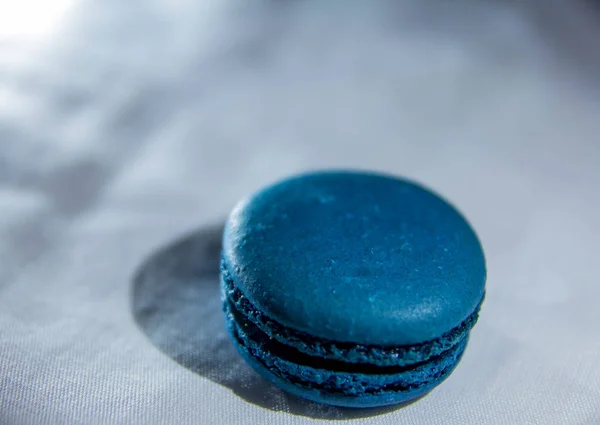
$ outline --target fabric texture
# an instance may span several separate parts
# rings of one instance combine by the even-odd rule
[[[0,5],[0,424],[302,424],[327,422],[361,424],[600,424],[600,330],[598,241],[600,237],[600,50],[600,17],[593,2],[527,1],[314,1],[164,0],[84,2],[31,0]],[[486,300],[462,361],[447,381],[414,403],[394,408],[358,411],[323,406],[294,398],[264,381],[239,358],[227,337],[219,300],[218,273],[221,225],[238,199],[275,180],[303,170],[328,167],[374,169],[420,181],[459,207],[476,230],[486,254],[488,273]]]

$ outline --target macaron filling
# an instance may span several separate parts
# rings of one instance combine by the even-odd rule
[[[221,265],[223,292],[239,313],[269,337],[310,356],[332,360],[343,358],[346,363],[362,363],[384,367],[390,366],[394,367],[415,364],[440,355],[449,350],[464,339],[476,323],[478,319],[482,298],[477,307],[467,318],[458,325],[438,338],[418,344],[391,346],[362,344],[351,342],[344,342],[325,340],[288,327],[281,324],[256,308],[250,300],[237,288],[229,270],[227,263],[223,258]]]
[[[390,392],[406,392],[437,384],[451,373],[461,356],[467,343],[469,331],[478,319],[478,309],[452,331],[438,339],[413,346],[375,346],[322,340],[282,325],[258,310],[236,286],[223,260],[221,281],[223,296],[223,308],[228,318],[229,330],[243,354],[257,361],[276,376],[306,389],[325,390],[329,393],[347,396],[374,395]]]

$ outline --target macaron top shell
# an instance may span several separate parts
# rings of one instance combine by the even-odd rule
[[[412,182],[385,175],[365,172],[338,171],[310,173],[290,178],[268,187],[239,203],[230,216],[224,231],[223,259],[238,289],[259,309],[282,325],[317,337],[335,341],[392,346],[417,344],[434,339],[456,327],[477,309],[484,294],[486,271],[482,248],[473,230],[459,212],[436,194]]]

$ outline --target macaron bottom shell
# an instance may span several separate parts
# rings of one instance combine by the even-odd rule
[[[468,341],[468,336],[445,352],[424,362],[397,368],[350,364],[341,359],[334,361],[304,355],[270,338],[238,312],[228,299],[223,299],[223,307],[226,314],[227,328],[236,349],[246,362],[263,377],[282,389],[296,396],[320,403],[344,407],[359,408],[381,407],[409,402],[426,394],[448,377],[459,362]]]

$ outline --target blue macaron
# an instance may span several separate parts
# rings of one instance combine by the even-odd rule
[[[463,216],[445,200],[422,186],[394,176],[358,171],[324,171],[295,176],[265,188],[240,202],[230,215],[224,230],[221,270],[222,302],[231,339],[241,356],[264,377],[290,393],[321,403],[351,407],[370,407],[396,404],[414,399],[428,392],[448,377],[460,360],[484,298],[486,274],[484,254],[476,234]]]

